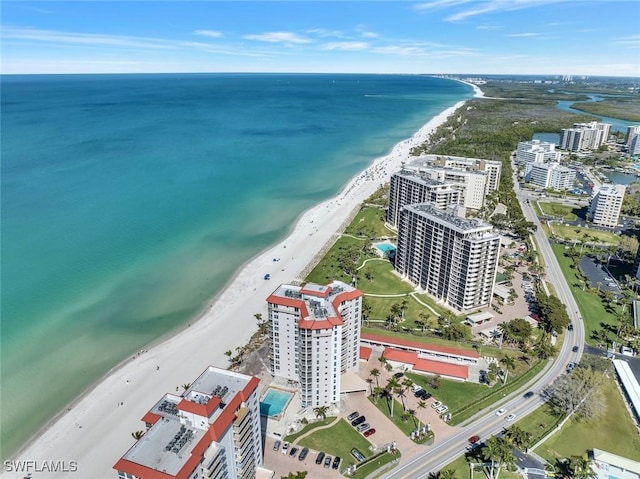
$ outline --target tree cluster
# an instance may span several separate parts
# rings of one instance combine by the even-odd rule
[[[538,301],[541,311],[539,324],[548,333],[558,332],[566,329],[571,322],[566,310],[566,306],[561,302],[559,298],[553,295],[538,294]]]
[[[549,399],[549,403],[553,411],[560,415],[574,414],[578,417],[587,420],[597,417],[604,413],[606,409],[606,404],[603,390],[606,377],[601,373],[587,367],[578,367],[572,373],[559,376],[545,392]]]

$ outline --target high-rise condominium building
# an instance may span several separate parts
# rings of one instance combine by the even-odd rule
[[[636,155],[640,154],[640,133],[636,133],[632,135],[628,145],[628,153],[631,155]]]
[[[572,189],[576,176],[576,172],[574,169],[562,166],[558,163],[539,164],[535,163],[532,166],[529,176],[529,182],[533,185],[538,187],[548,189],[563,190]]]
[[[398,243],[395,262],[396,271],[431,295],[462,312],[490,304],[497,268],[500,245],[500,237],[492,232],[492,226],[475,219],[467,219],[459,217],[448,211],[439,210],[429,203],[407,205],[403,210],[398,231]]]
[[[122,457],[114,466],[120,479],[159,479],[182,478],[189,479],[204,478],[227,479],[235,478],[244,479],[271,476],[262,466],[263,458],[257,378],[209,366],[181,395],[165,394],[142,419],[147,425],[147,431]]]
[[[635,125],[633,126],[628,126],[624,141],[627,146],[630,146],[632,140],[634,136],[640,134],[640,125]]]
[[[600,147],[608,139],[610,132],[611,124],[601,123],[595,121],[587,123],[577,123],[573,125],[573,128],[561,130],[559,148],[575,152],[583,150],[594,150]]]
[[[359,348],[362,308],[362,292],[340,281],[335,281],[325,286],[309,283],[304,286],[281,285],[268,298],[268,328],[271,354],[270,367],[275,377],[298,382],[302,407],[316,407],[338,403],[341,391],[341,374],[348,371],[357,372],[359,367]]]
[[[412,169],[404,168],[398,172],[393,174],[390,181],[389,202],[389,206],[386,218],[387,223],[393,227],[397,227],[399,221],[401,209],[408,204],[429,202],[440,209],[444,209],[451,204],[457,204],[460,200],[462,196],[461,191],[455,188],[450,184],[432,179],[426,174],[417,169]]]
[[[555,144],[553,143],[537,140],[530,140],[532,141],[520,142],[518,145],[516,152],[515,161],[517,164],[524,165],[524,169],[525,181],[529,181],[531,169],[534,164],[540,164],[559,161],[560,157],[560,152],[555,150]]]
[[[425,155],[416,159],[412,164],[415,165],[420,164],[424,166],[428,165],[433,166],[438,166],[443,168],[467,171],[473,171],[484,172],[486,175],[485,190],[485,195],[498,189],[500,180],[502,165],[500,161],[452,156],[434,155]]]
[[[588,214],[592,222],[597,225],[605,227],[613,228],[617,226],[626,189],[626,185],[612,184],[605,184],[594,191],[589,208]]]

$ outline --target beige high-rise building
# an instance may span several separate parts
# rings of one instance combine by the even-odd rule
[[[611,228],[615,228],[618,224],[620,214],[626,188],[626,185],[612,184],[605,184],[595,190],[591,200],[588,212],[588,216],[595,225]]]
[[[475,219],[463,219],[451,211],[443,211],[428,203],[406,205],[402,212],[398,233],[398,242],[395,260],[395,268],[398,273],[431,295],[460,311],[467,311],[490,304],[496,275],[500,245],[500,236],[492,232],[492,226]]]

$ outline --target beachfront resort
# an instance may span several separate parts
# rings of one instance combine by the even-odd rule
[[[380,467],[389,472],[402,457],[417,457],[456,434],[464,420],[500,402],[504,395],[523,388],[545,364],[544,356],[530,358],[525,349],[544,344],[544,298],[548,293],[531,239],[522,238],[495,220],[506,212],[493,198],[500,190],[502,162],[442,155],[422,155],[404,160],[401,167],[391,173],[388,203],[383,212],[386,237],[368,232],[360,241],[369,245],[356,271],[324,283],[310,281],[279,283],[266,298],[266,326],[254,358],[255,371],[241,373],[211,368],[205,373],[219,378],[209,381],[196,380],[182,395],[166,394],[143,419],[147,430],[115,466],[121,479],[184,477],[281,477],[298,470],[309,471],[311,477],[362,477]],[[566,192],[575,188],[583,173],[565,159],[576,144],[583,155],[588,149],[601,147],[608,135],[606,127],[581,123],[564,134],[566,146],[557,150],[553,143],[536,140],[519,143],[513,154],[514,179],[521,179],[525,189]],[[586,210],[590,224],[607,230],[618,227],[625,188],[594,184]],[[599,465],[609,460],[633,475],[637,461],[598,451]],[[369,309],[396,296],[399,306],[387,318]],[[402,293],[371,290],[378,277],[394,285],[405,285]],[[494,415],[509,424],[521,418],[501,406]],[[225,373],[246,385],[222,393]],[[571,338],[566,331],[553,340],[557,347]],[[370,264],[385,265],[389,269],[365,269]],[[490,438],[472,436],[474,445]],[[441,338],[455,338],[460,321],[461,340]],[[254,441],[258,434],[263,439],[258,447]],[[518,360],[523,353],[531,364]]]

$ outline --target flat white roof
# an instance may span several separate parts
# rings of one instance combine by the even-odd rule
[[[593,448],[593,454],[594,460],[615,466],[625,470],[630,471],[636,474],[640,475],[640,463],[636,461],[604,451]]]
[[[488,321],[494,318],[494,314],[487,312],[479,312],[466,316],[466,319],[471,321],[475,323],[481,322]]]
[[[629,365],[626,361],[614,358],[613,363],[617,373],[630,400],[636,415],[640,420],[640,385],[636,379]]]

